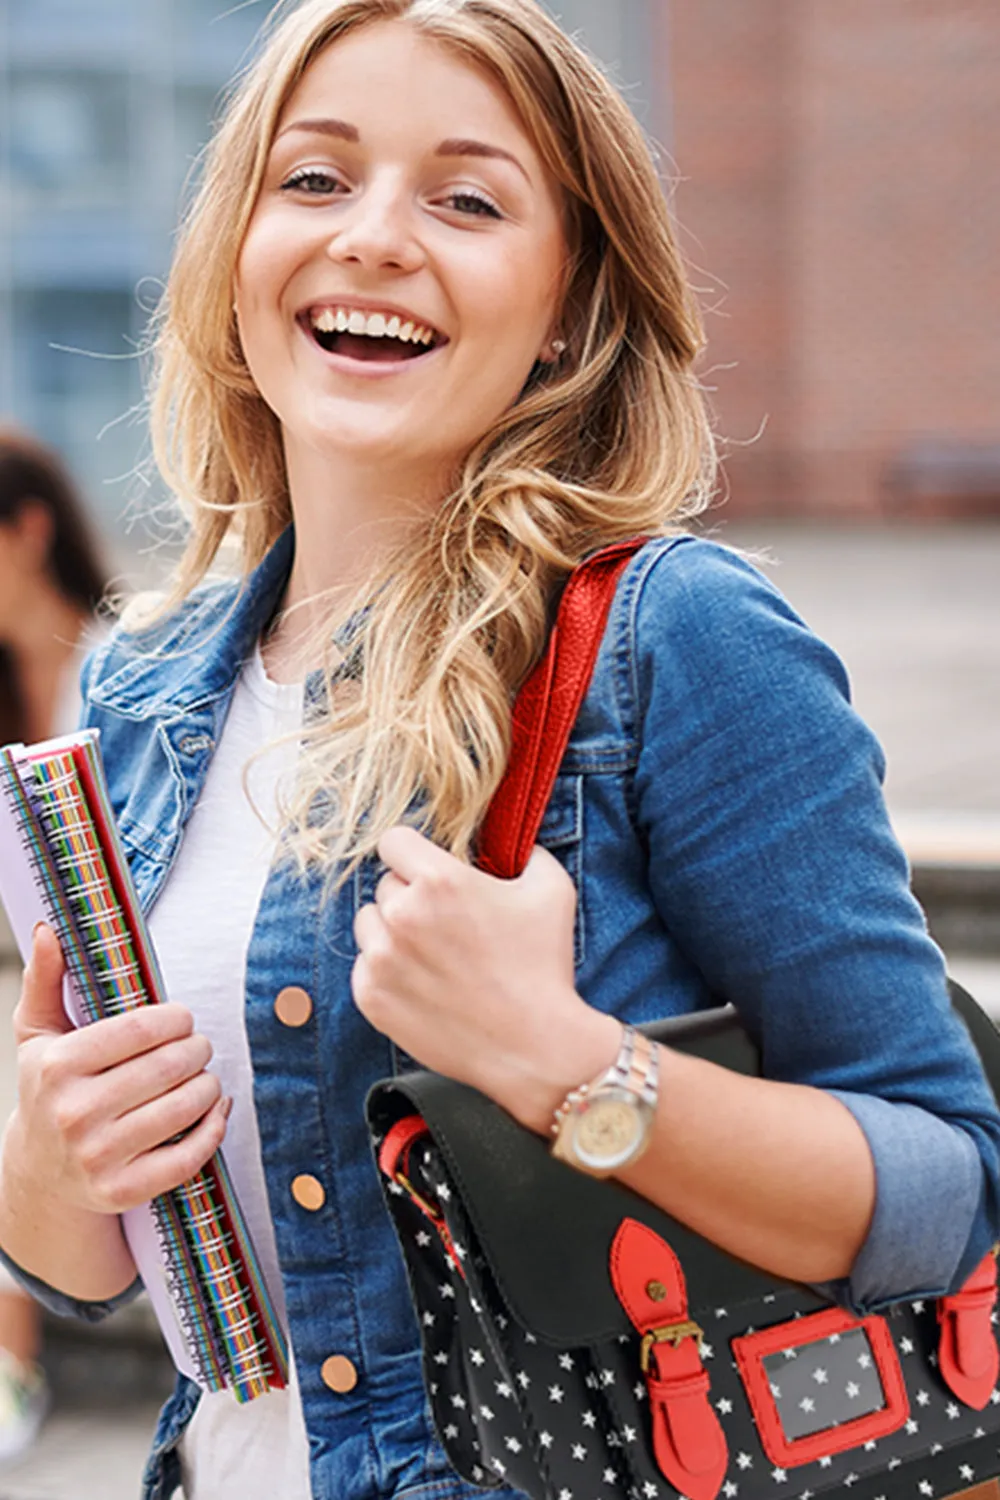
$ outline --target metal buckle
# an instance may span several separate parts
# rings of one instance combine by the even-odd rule
[[[649,1331],[643,1336],[640,1348],[640,1369],[644,1376],[648,1373],[653,1346],[660,1343],[669,1343],[676,1349],[685,1338],[692,1337],[697,1339],[700,1350],[704,1335],[702,1328],[694,1321],[678,1321]]]

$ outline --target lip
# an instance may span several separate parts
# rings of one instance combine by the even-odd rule
[[[402,376],[415,370],[425,369],[429,363],[443,353],[449,342],[443,336],[440,342],[415,359],[360,360],[325,350],[312,335],[307,314],[296,318],[298,330],[310,350],[323,361],[327,368],[360,380],[371,380]],[[369,304],[353,304],[374,312],[384,310],[381,306],[373,307]],[[313,303],[310,308],[329,305]],[[349,303],[341,302],[335,305],[347,307]]]

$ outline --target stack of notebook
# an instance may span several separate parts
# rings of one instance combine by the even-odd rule
[[[0,891],[23,956],[28,954],[36,921],[47,920],[59,937],[67,964],[66,1009],[78,1026],[167,998],[110,808],[96,730],[86,732],[28,747],[14,745],[0,749]],[[125,1233],[178,1367],[208,1390],[230,1389],[240,1402],[287,1384],[287,1348],[221,1151],[191,1181],[122,1216]]]

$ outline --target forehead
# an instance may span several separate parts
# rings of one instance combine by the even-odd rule
[[[356,126],[361,136],[396,134],[414,141],[437,134],[440,138],[486,131],[497,144],[517,147],[537,161],[535,147],[507,94],[485,68],[460,55],[456,46],[427,34],[403,19],[372,22],[331,43],[311,62],[284,107],[278,123],[278,133],[299,119],[338,118]]]

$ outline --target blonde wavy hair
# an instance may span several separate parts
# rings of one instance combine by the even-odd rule
[[[258,393],[243,357],[231,303],[237,261],[282,109],[311,62],[339,38],[377,20],[403,20],[486,74],[504,91],[565,197],[569,264],[559,330],[568,347],[557,365],[536,368],[516,403],[478,440],[429,524],[367,582],[356,693],[333,692],[339,655],[328,628],[313,646],[328,680],[330,712],[307,729],[295,792],[283,809],[289,843],[304,863],[320,860],[338,880],[373,850],[382,832],[398,821],[415,821],[461,858],[472,856],[477,828],[502,775],[508,753],[512,699],[544,648],[552,602],[561,580],[589,552],[616,539],[675,531],[706,504],[715,482],[715,450],[703,395],[690,370],[703,338],[650,149],[627,106],[594,62],[531,0],[305,0],[272,16],[265,46],[236,88],[207,154],[202,185],[185,220],[154,336],[153,442],[158,466],[188,515],[191,533],[169,602],[177,604],[206,576],[224,542],[236,542],[244,575],[255,567],[292,517],[279,423]]]

